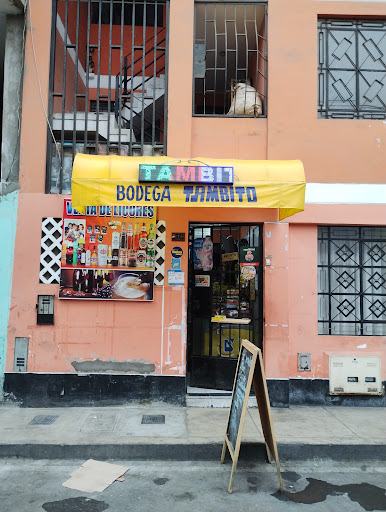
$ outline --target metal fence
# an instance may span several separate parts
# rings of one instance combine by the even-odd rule
[[[386,119],[386,20],[347,20],[336,20],[320,19],[318,23],[318,39],[319,47],[318,70],[318,117],[325,118],[368,119]]]
[[[168,59],[168,14],[169,0],[54,0],[52,21],[49,115],[52,129],[48,134],[47,193],[69,193],[70,189],[73,158],[78,153],[131,156],[164,154],[166,144],[167,71]]]
[[[266,37],[267,17],[267,7],[265,3],[248,2],[238,3],[199,2],[195,6],[195,30],[193,88],[194,92],[193,115],[216,116],[267,116],[267,41]]]
[[[350,227],[324,226],[318,228],[318,308],[319,334],[338,335],[386,335],[386,227]]]

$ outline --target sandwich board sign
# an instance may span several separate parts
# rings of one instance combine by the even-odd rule
[[[228,419],[225,437],[222,450],[221,463],[223,464],[225,459],[226,449],[228,448],[232,461],[232,467],[229,485],[228,492],[232,494],[234,474],[237,465],[241,443],[242,433],[248,402],[251,386],[253,384],[258,406],[267,452],[268,459],[270,462],[270,455],[275,459],[280,491],[283,492],[283,488],[276,442],[274,435],[270,405],[263,365],[261,350],[250,342],[246,340],[242,340],[235,376],[230,409]]]

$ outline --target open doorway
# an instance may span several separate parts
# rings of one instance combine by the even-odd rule
[[[188,386],[224,390],[231,390],[239,352],[239,348],[242,339],[247,339],[262,349],[263,318],[262,283],[262,229],[260,225],[238,224],[193,224],[189,228],[189,278],[188,301]]]

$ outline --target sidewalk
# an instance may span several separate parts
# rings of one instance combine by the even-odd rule
[[[21,408],[10,405],[0,405],[0,457],[19,457],[39,459],[67,459],[76,458],[153,460],[219,460],[228,416],[228,409],[173,406],[158,402],[148,405],[134,405],[111,407]],[[292,407],[288,409],[271,408],[275,435],[281,460],[298,460],[327,458],[340,461],[386,460],[386,408],[312,407]],[[249,408],[243,430],[240,460],[262,460],[265,456],[265,447],[257,408]],[[144,416],[165,416],[165,424],[142,424]],[[37,417],[42,422],[53,422],[49,424],[30,424]]]

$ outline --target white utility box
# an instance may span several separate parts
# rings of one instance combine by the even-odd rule
[[[329,361],[330,389],[330,394],[334,395],[339,394],[360,394],[383,395],[381,375],[381,356],[330,356]]]

